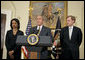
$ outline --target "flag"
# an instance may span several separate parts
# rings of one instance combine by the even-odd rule
[[[58,20],[57,20],[55,32],[54,37],[55,38],[58,33],[59,30],[60,32],[61,26],[60,16],[58,16]]]
[[[26,59],[29,59],[29,56],[30,52],[28,51],[26,46],[22,46],[22,48],[21,48],[24,55],[25,60]],[[30,28],[32,27],[31,22],[31,18],[29,16],[29,19],[26,30],[26,35],[29,36]]]
[[[29,53],[26,47],[24,46],[22,46],[21,51],[23,54],[25,59],[28,59],[28,53]]]
[[[56,41],[57,37],[58,39],[58,34],[61,28],[61,25],[60,16],[58,16],[58,20],[57,20],[55,32],[54,37],[54,42],[52,48],[52,54],[54,57],[55,59],[57,54],[55,53],[57,53],[56,48],[55,46],[57,42]]]
[[[27,26],[26,31],[26,35],[29,36],[30,28],[32,27],[31,22],[31,18],[29,17],[28,25]]]

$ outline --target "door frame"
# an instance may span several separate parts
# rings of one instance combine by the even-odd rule
[[[12,18],[11,14],[12,14],[11,10],[1,9],[1,14],[6,14],[6,19],[5,30],[4,39],[3,48],[3,52],[2,59],[6,59],[7,55],[7,49],[6,51],[5,41],[6,33],[10,28],[10,26],[11,16]]]

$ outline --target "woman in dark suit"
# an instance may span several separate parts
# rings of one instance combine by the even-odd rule
[[[20,26],[20,23],[18,19],[15,18],[11,20],[10,24],[11,30],[7,31],[6,38],[6,42],[5,42],[7,50],[7,59],[20,59],[21,55],[21,46],[17,46],[16,44],[16,40],[18,35],[24,35],[22,31],[19,30]]]

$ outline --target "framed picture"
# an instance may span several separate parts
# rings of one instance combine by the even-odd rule
[[[39,15],[43,16],[44,22],[43,24],[48,27],[52,29],[55,29],[56,28],[56,24],[58,19],[58,16],[60,16],[61,26],[62,27],[64,27],[66,24],[67,8],[67,1],[31,1],[30,3],[30,7],[31,7],[34,9],[30,11],[32,12],[30,13],[32,18],[32,26],[36,26],[37,22],[36,23],[37,17],[37,15]],[[59,11],[60,13],[60,15],[58,15]],[[60,11],[57,10],[61,9],[60,10]]]

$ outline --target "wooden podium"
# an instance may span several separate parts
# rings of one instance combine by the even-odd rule
[[[39,40],[37,44],[35,45],[30,45],[27,40],[27,37],[29,36],[21,36],[21,35],[17,37],[16,44],[22,46],[26,46],[28,50],[30,53],[30,59],[40,59],[40,52],[42,51],[42,47],[46,47],[44,46],[48,47],[52,46],[52,40],[50,36],[38,36]],[[39,57],[37,57],[37,56],[37,51],[39,55]]]

